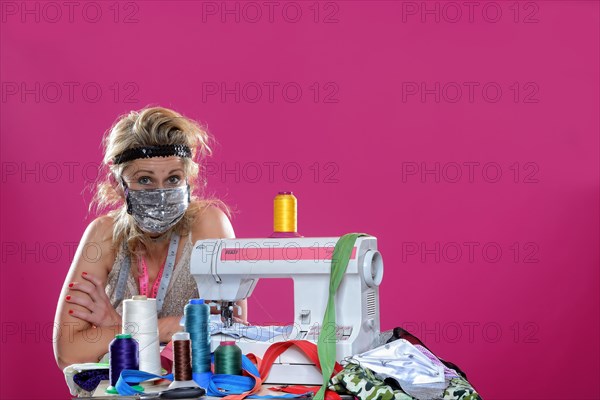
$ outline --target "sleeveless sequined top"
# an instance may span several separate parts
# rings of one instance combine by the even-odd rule
[[[196,283],[190,272],[190,264],[191,252],[193,245],[190,232],[182,250],[181,255],[174,268],[173,273],[166,292],[162,309],[158,314],[158,318],[170,316],[183,316],[184,308],[191,298],[198,298],[198,288]],[[108,276],[105,292],[109,298],[111,303],[118,313],[122,316],[122,309],[123,305],[122,300],[117,298],[116,288],[119,275],[122,266],[127,255],[123,246],[122,246],[116,258],[111,271]],[[123,299],[128,299],[135,295],[139,294],[138,286],[130,270],[126,283]]]

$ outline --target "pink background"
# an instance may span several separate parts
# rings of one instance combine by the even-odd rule
[[[61,2],[2,2],[1,38],[2,240],[1,297],[2,344],[0,398],[65,398],[69,393],[52,355],[52,324],[58,295],[75,247],[92,216],[87,213],[89,191],[81,192],[95,177],[95,167],[101,160],[100,138],[118,115],[153,103],[173,108],[208,125],[219,142],[207,173],[209,189],[239,211],[232,221],[238,237],[263,237],[272,231],[272,199],[279,190],[292,190],[299,199],[299,231],[306,236],[327,236],[359,231],[377,236],[385,263],[385,278],[380,290],[382,329],[403,326],[417,334],[436,354],[460,365],[485,399],[598,399],[600,391],[599,376],[599,2],[480,2],[471,15],[463,2],[280,2],[269,17],[269,6],[257,3],[160,1],[78,3],[72,11]],[[256,323],[291,319],[291,286],[262,281],[250,301],[250,319]]]

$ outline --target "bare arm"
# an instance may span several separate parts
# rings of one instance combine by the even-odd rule
[[[104,293],[104,299],[88,276],[93,276],[100,283],[105,283],[108,275],[108,266],[114,257],[114,253],[111,249],[111,233],[112,221],[107,217],[100,217],[92,222],[85,231],[76,252],[72,263],[64,282],[58,301],[54,327],[55,332],[54,351],[56,362],[61,369],[73,363],[92,362],[97,362],[108,350],[109,345],[114,336],[121,331],[121,318],[110,304]]]

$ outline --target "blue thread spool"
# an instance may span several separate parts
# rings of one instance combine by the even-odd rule
[[[132,338],[131,334],[117,334],[115,338],[111,342],[109,346],[109,371],[110,385],[106,390],[107,393],[112,394],[119,394],[115,387],[121,373],[125,369],[139,370],[139,349],[138,342]],[[140,390],[143,390],[142,386],[137,385],[133,388]]]
[[[185,331],[190,334],[192,353],[192,369],[193,373],[202,373],[211,371],[210,333],[209,326],[210,307],[205,303],[203,299],[191,299],[184,309],[185,321]]]

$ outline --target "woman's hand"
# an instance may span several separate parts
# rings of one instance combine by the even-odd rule
[[[242,319],[237,317],[233,317],[233,322],[235,323],[239,323],[248,326],[250,325],[248,321]]]
[[[168,317],[159,318],[158,321],[159,339],[161,343],[167,343],[172,340],[172,335],[177,332],[183,331],[184,329],[180,324],[181,316],[170,316]]]
[[[68,313],[72,316],[88,322],[97,327],[111,327],[123,324],[121,317],[115,310],[106,294],[103,284],[97,277],[84,271],[81,275],[84,281],[78,282],[72,282],[69,286],[69,295],[66,296],[65,302],[79,305],[85,308],[85,310],[70,309]]]

